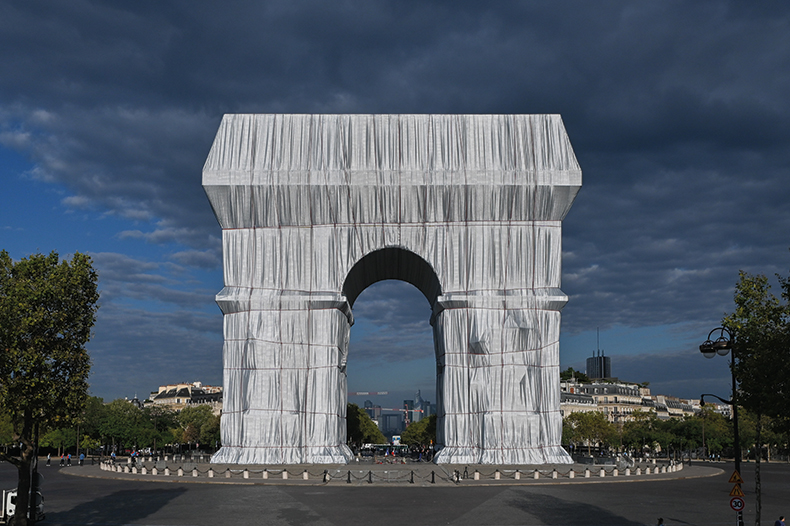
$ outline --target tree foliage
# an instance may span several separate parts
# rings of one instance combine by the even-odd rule
[[[365,443],[382,444],[388,442],[376,424],[365,411],[355,404],[347,403],[347,444],[359,447]]]
[[[90,338],[99,299],[97,284],[98,278],[87,255],[75,253],[71,260],[61,260],[55,251],[47,255],[37,254],[14,262],[4,249],[0,254],[0,405],[10,418],[14,441],[21,444],[19,455],[0,454],[0,459],[7,460],[17,466],[19,472],[18,507],[26,510],[30,483],[31,464],[36,450],[37,429],[64,424],[76,417],[81,410],[86,397],[90,360],[85,347]],[[26,524],[28,520],[24,514],[16,514],[13,524]]]
[[[407,445],[424,446],[428,446],[436,442],[436,428],[437,418],[435,414],[422,419],[417,422],[412,423],[401,433],[401,443]]]
[[[578,371],[576,371],[571,367],[568,368],[560,373],[560,378],[563,382],[574,378],[581,383],[589,383],[590,381],[589,377],[585,373]]]
[[[565,420],[569,426],[566,431],[570,442],[581,442],[587,445],[589,454],[593,445],[600,444],[612,444],[615,440],[617,436],[617,431],[613,424],[609,422],[604,414],[599,411],[593,411],[589,412],[574,412],[567,416]]]
[[[722,322],[732,335],[734,357],[733,372],[738,382],[737,403],[753,413],[755,418],[755,443],[757,452],[761,452],[763,447],[763,417],[786,418],[790,416],[790,409],[785,401],[790,389],[790,309],[787,302],[790,298],[790,281],[786,278],[779,277],[783,292],[781,301],[770,292],[771,287],[765,275],[754,275],[741,271],[734,295],[735,311],[726,316]],[[760,466],[761,454],[757,454],[755,471],[756,499],[756,523],[761,521],[761,489]]]
[[[790,393],[790,330],[790,310],[787,304],[790,286],[786,279],[781,278],[784,303],[770,292],[771,287],[766,276],[741,272],[734,296],[736,309],[722,320],[733,337],[736,360],[734,366],[739,388],[738,403],[754,413],[779,418],[790,417],[790,406],[784,402]]]

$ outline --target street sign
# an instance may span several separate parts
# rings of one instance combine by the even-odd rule
[[[741,489],[740,485],[739,484],[735,484],[735,485],[729,495],[729,496],[738,498],[739,497],[744,497],[745,495]]]
[[[745,503],[743,499],[739,497],[735,497],[731,499],[730,504],[731,508],[735,511],[741,511],[745,508]]]
[[[732,475],[729,480],[729,483],[737,484],[741,484],[744,482],[740,475],[738,471],[734,471]]]

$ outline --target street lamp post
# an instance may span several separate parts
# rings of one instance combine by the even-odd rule
[[[717,354],[721,356],[725,356],[730,353],[731,361],[732,383],[732,392],[731,401],[724,400],[715,395],[706,395],[716,397],[723,402],[731,405],[733,413],[734,449],[734,460],[735,470],[740,475],[741,471],[740,464],[741,458],[741,454],[738,419],[737,391],[735,369],[735,348],[732,335],[725,327],[717,327],[710,332],[706,340],[699,347],[701,353],[707,358],[711,359]],[[738,511],[738,522],[739,526],[743,526],[742,512]],[[714,340],[710,339],[717,330],[720,335]],[[704,404],[704,393],[701,397],[701,405]]]

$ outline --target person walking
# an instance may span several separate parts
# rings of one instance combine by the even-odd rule
[[[47,457],[46,466],[48,466],[48,468],[51,464],[51,453],[48,453]]]
[[[774,526],[785,526],[785,518],[784,516],[780,516],[778,520],[776,521]]]

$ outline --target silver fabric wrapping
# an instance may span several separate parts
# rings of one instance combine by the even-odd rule
[[[224,401],[221,448],[212,461],[226,463],[345,463],[352,457],[345,444],[346,366],[353,302],[364,288],[381,279],[401,279],[417,286],[431,302],[437,363],[438,463],[570,463],[560,444],[559,381],[559,345],[560,310],[568,298],[560,291],[561,225],[581,185],[581,173],[559,115],[225,115],[203,170],[203,185],[223,231],[224,287],[216,299],[224,314]]]

